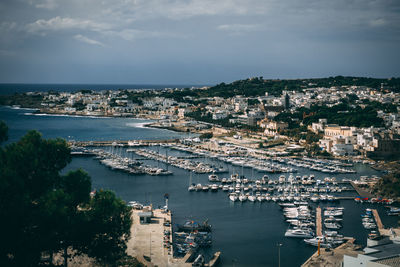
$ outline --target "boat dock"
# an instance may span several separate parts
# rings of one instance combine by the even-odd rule
[[[127,253],[132,256],[137,258],[140,262],[146,266],[157,266],[161,267],[172,266],[177,266],[188,267],[192,265],[190,263],[186,263],[181,259],[173,258],[171,237],[172,233],[171,212],[165,212],[161,209],[151,210],[149,207],[148,210],[132,210],[131,238],[128,242],[127,247]],[[141,223],[141,217],[151,213],[152,215],[149,223]],[[169,238],[165,234],[165,230],[170,232]],[[164,245],[168,239],[170,247]],[[168,224],[164,224],[164,222],[169,222]]]
[[[322,211],[320,207],[317,207],[316,210],[316,235],[318,236],[322,236],[322,217],[321,215]]]
[[[354,200],[354,196],[337,196],[336,198],[339,200]]]
[[[170,211],[166,212],[162,209],[157,209],[153,210],[150,206],[146,206],[142,210],[132,209],[132,216],[131,237],[127,244],[127,253],[132,256],[138,259],[143,265],[152,267],[156,266],[161,267],[187,267],[192,266],[193,260],[198,254],[196,249],[190,251],[182,258],[177,258],[173,256],[173,246],[172,215]],[[217,265],[220,259],[221,252],[217,251],[209,262],[204,265],[205,266],[213,267]]]
[[[347,242],[332,250],[332,249],[327,250],[327,249],[321,247],[320,252],[316,252],[301,266],[304,267],[327,266],[337,267],[341,267],[344,256],[345,255],[356,257],[359,252],[360,246],[354,244],[355,238],[349,238]]]
[[[365,190],[363,189],[355,183],[352,180],[350,183],[357,192],[360,197],[363,198],[373,198],[373,195]]]
[[[168,144],[172,144],[177,143],[180,141],[177,139],[163,139],[161,140],[116,140],[94,141],[69,141],[68,144],[70,145],[82,147],[94,147],[115,146],[130,147],[147,146],[151,145]]]
[[[382,233],[382,230],[384,230],[384,226],[380,218],[378,211],[376,209],[372,209],[372,211],[376,224],[378,227],[379,232]]]

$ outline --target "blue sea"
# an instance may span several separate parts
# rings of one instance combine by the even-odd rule
[[[45,92],[49,91],[60,92],[70,92],[84,90],[92,90],[97,91],[108,90],[131,89],[153,89],[158,90],[166,88],[182,88],[201,87],[206,85],[187,85],[157,84],[151,85],[153,84],[34,84],[2,83],[0,86],[0,95],[7,95],[16,93],[37,92]]]
[[[221,192],[187,192],[190,175],[188,171],[168,166],[174,175],[166,176],[132,175],[120,172],[113,171],[102,165],[95,158],[83,158],[75,157],[64,171],[82,168],[87,171],[92,178],[93,188],[98,189],[103,188],[113,190],[118,196],[127,201],[135,200],[145,204],[152,204],[156,207],[164,205],[164,193],[170,193],[169,206],[173,213],[173,223],[182,223],[187,219],[202,221],[208,219],[213,229],[213,246],[203,252],[209,257],[216,251],[222,251],[221,266],[278,266],[278,243],[283,244],[281,248],[281,266],[299,266],[315,252],[317,248],[306,245],[301,239],[284,238],[284,234],[288,226],[285,222],[280,207],[275,203],[233,203],[228,199],[226,194]],[[10,142],[16,141],[30,129],[40,130],[45,138],[61,137],[71,140],[112,140],[159,139],[186,137],[188,135],[165,130],[146,128],[142,125],[147,121],[128,118],[101,118],[50,116],[37,116],[32,114],[30,110],[0,107],[0,120],[5,120],[10,129]],[[384,226],[393,226],[397,224],[397,217],[386,217],[382,206],[367,204],[358,204],[351,200],[342,201],[335,205],[344,206],[344,226],[339,232],[345,236],[355,237],[358,244],[365,245],[367,232],[362,226],[360,216],[366,208],[373,207],[379,210]],[[214,159],[204,159],[204,161],[216,163],[229,169],[230,173],[236,172],[245,175],[250,178],[261,178],[263,174],[247,168],[239,168],[223,162],[218,162]],[[380,175],[380,173],[363,164],[355,164],[356,174],[336,175],[337,179],[349,178],[353,179],[363,175]],[[169,155],[187,155],[186,152],[181,152],[162,147],[151,147],[156,150]],[[317,179],[322,179],[327,176],[332,176],[299,168],[298,176],[313,173]],[[192,176],[192,183],[208,183],[208,175],[202,174]],[[165,164],[149,160],[146,164],[168,168]],[[120,153],[133,158],[140,158],[122,149]],[[276,179],[280,174],[270,174],[270,178]],[[321,202],[320,207],[328,205]],[[228,173],[219,176],[227,177]]]

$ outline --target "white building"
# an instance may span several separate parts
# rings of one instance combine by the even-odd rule
[[[388,237],[381,237],[376,240],[372,240],[368,239],[368,246],[364,250],[364,254],[359,254],[355,257],[347,255],[344,255],[342,266],[345,267],[358,267],[362,266],[367,267],[381,267],[396,266],[400,266],[400,244],[391,242]]]
[[[332,154],[336,156],[344,156],[353,155],[354,153],[354,149],[352,144],[337,143],[332,146]]]
[[[221,110],[219,110],[215,112],[212,116],[213,120],[218,120],[226,118],[228,115],[227,113]]]

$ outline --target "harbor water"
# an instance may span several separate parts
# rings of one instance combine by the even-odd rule
[[[142,160],[146,164],[167,169],[173,172],[173,175],[166,176],[134,175],[109,169],[93,157],[75,157],[64,171],[82,168],[90,174],[94,189],[109,189],[114,191],[118,196],[127,201],[134,200],[144,204],[152,203],[154,207],[164,206],[164,193],[169,193],[169,206],[173,213],[173,223],[182,223],[187,219],[202,221],[208,219],[213,231],[213,244],[205,252],[209,257],[216,251],[222,251],[221,266],[278,266],[278,244],[283,244],[280,248],[281,258],[281,266],[299,266],[316,251],[316,248],[305,244],[303,239],[285,238],[284,234],[288,227],[278,204],[273,202],[231,202],[225,192],[187,192],[191,172],[151,160]],[[29,110],[0,107],[0,120],[4,120],[10,128],[9,132],[10,142],[18,140],[27,130],[34,129],[39,130],[45,138],[61,137],[71,140],[111,140],[160,139],[186,137],[187,135],[170,131],[142,127],[145,121],[126,118],[97,118],[54,116],[31,116]],[[397,225],[397,217],[386,217],[383,206],[376,204],[360,204],[350,200],[342,200],[334,205],[344,207],[343,227],[339,232],[345,236],[356,238],[358,244],[365,245],[367,232],[362,226],[361,215],[369,207],[377,208],[383,223],[386,227]],[[355,164],[356,174],[325,174],[298,167],[297,175],[305,175],[314,174],[316,179],[327,177],[335,177],[339,180],[344,179],[356,179],[362,176],[380,175],[380,173],[363,164]],[[250,168],[242,168],[214,159],[200,158],[195,160],[218,165],[227,169],[229,173],[217,174],[221,177],[227,177],[232,173],[242,174],[251,179],[260,179],[265,173],[258,172]],[[155,146],[146,148],[170,155],[182,156],[191,154],[164,147]],[[192,183],[208,184],[208,174],[192,174]],[[145,159],[121,148],[118,153],[127,157]],[[271,179],[278,179],[280,174],[268,174]],[[321,207],[328,206],[328,203],[319,203]],[[356,196],[355,191],[345,193]],[[310,204],[315,208],[317,204]]]

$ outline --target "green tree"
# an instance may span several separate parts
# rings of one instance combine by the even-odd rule
[[[213,133],[211,132],[206,132],[208,133],[204,133],[199,136],[200,139],[209,139],[213,137]]]
[[[129,236],[131,222],[129,208],[110,191],[101,191],[95,195],[93,199],[90,198],[91,180],[87,173],[81,170],[73,171],[61,176],[60,172],[71,160],[70,151],[64,139],[42,139],[41,134],[35,131],[30,131],[18,142],[0,148],[0,216],[2,223],[0,230],[1,241],[0,246],[0,266],[38,266],[43,253],[52,254],[56,252],[64,251],[65,261],[68,257],[67,249],[71,248],[78,253],[86,252],[100,261],[104,262],[124,256],[125,243]]]
[[[88,215],[90,219],[90,228],[89,232],[91,236],[91,242],[87,250],[88,255],[92,256],[99,260],[100,262],[108,264],[114,263],[125,255],[126,243],[130,237],[130,228],[132,223],[131,218],[131,210],[123,201],[116,197],[114,193],[110,191],[104,191],[100,190],[90,202],[90,208],[88,211]]]
[[[4,123],[6,122],[0,121],[0,145],[3,142],[8,140],[8,128],[6,124]]]

